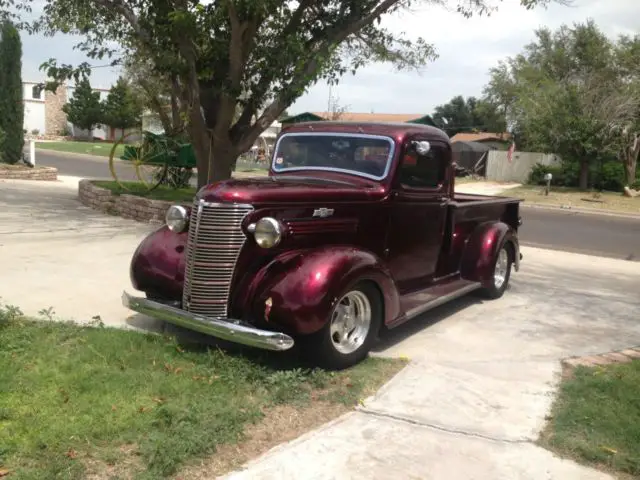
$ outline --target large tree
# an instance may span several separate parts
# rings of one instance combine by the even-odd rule
[[[116,42],[118,51],[147,59],[157,74],[178,79],[181,104],[185,106],[187,128],[197,157],[199,184],[229,178],[238,155],[250,149],[257,137],[312,85],[322,78],[334,82],[347,72],[354,72],[367,63],[377,61],[388,61],[403,69],[422,66],[435,56],[434,48],[422,39],[411,41],[396,35],[381,26],[381,17],[419,3],[453,7],[465,15],[490,12],[491,8],[486,0],[296,0],[222,0],[213,2],[149,0],[44,0],[46,5],[43,20],[50,32],[61,31],[83,35],[86,39],[81,46],[91,57],[102,58],[113,53],[108,42]],[[48,73],[53,77],[67,76],[71,69],[48,62]],[[552,0],[519,0],[524,7],[531,8]]]
[[[63,110],[72,124],[80,129],[88,131],[89,135],[92,135],[93,129],[104,122],[104,113],[103,106],[100,99],[100,93],[93,90],[87,77],[77,82],[71,99],[63,106]]]
[[[22,45],[19,32],[9,20],[4,20],[0,25],[0,129],[3,133],[0,143],[0,161],[7,163],[16,163],[21,159],[24,145],[24,115],[23,88],[21,75],[22,63]]]
[[[564,25],[554,32],[544,28],[536,31],[536,40],[525,47],[524,52],[503,62],[490,72],[490,81],[485,92],[489,100],[499,105],[529,148],[557,153],[567,161],[575,161],[580,163],[579,185],[582,189],[588,187],[590,165],[604,158],[614,158],[629,146],[637,128],[640,99],[637,70],[632,61],[628,60],[628,71],[625,75],[620,58],[629,54],[629,50],[637,47],[631,39],[622,39],[617,42],[608,39],[593,22],[571,26]],[[627,184],[634,181],[635,171],[627,170]]]
[[[436,107],[433,116],[434,121],[451,137],[461,132],[470,132],[474,131],[502,133],[506,130],[506,123],[504,113],[500,111],[499,106],[485,99],[478,99],[474,97],[469,97],[465,100],[463,96],[456,96],[447,103]]]
[[[141,125],[142,108],[139,100],[134,93],[132,89],[125,79],[121,78],[112,87],[103,103],[104,123],[109,126],[115,129],[121,129],[124,135],[124,130]]]

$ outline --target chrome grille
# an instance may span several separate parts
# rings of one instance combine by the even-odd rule
[[[213,317],[227,317],[227,311],[230,286],[238,256],[246,238],[241,229],[241,223],[247,214],[253,210],[252,205],[207,203],[203,201],[195,201],[191,214],[187,246],[183,298],[183,308],[190,312]]]

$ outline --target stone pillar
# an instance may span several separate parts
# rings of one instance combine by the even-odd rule
[[[62,107],[67,103],[67,85],[60,85],[55,94],[49,91],[45,91],[45,130],[44,134],[49,135],[63,135],[67,130],[67,115],[62,111]]]

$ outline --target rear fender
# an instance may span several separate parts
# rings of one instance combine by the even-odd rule
[[[400,313],[400,302],[395,283],[380,259],[372,253],[349,246],[327,246],[322,248],[286,253],[276,258],[262,269],[258,273],[243,296],[251,299],[251,316],[254,322],[258,322],[275,325],[297,334],[309,334],[320,330],[327,322],[331,312],[340,295],[349,287],[362,280],[370,280],[379,288],[384,307],[384,321],[388,321],[397,317]]]
[[[461,264],[461,276],[465,279],[479,282],[486,286],[491,285],[493,280],[493,268],[498,252],[507,243],[511,243],[513,250],[515,271],[519,271],[520,261],[519,243],[515,230],[504,222],[487,222],[478,226],[472,233],[464,249]]]

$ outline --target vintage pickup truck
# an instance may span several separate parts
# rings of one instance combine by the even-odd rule
[[[507,287],[513,267],[517,272],[521,258],[517,233],[520,224],[519,199],[454,193],[454,165],[448,136],[439,129],[413,124],[311,122],[294,125],[282,131],[277,139],[268,176],[217,182],[199,189],[191,207],[176,205],[168,209],[165,224],[143,240],[133,255],[130,271],[131,282],[145,297],[123,293],[123,304],[134,311],[229,341],[269,350],[287,350],[299,342],[317,365],[339,370],[365,359],[381,328],[392,328],[439,305],[476,290],[493,299],[501,297]]]

